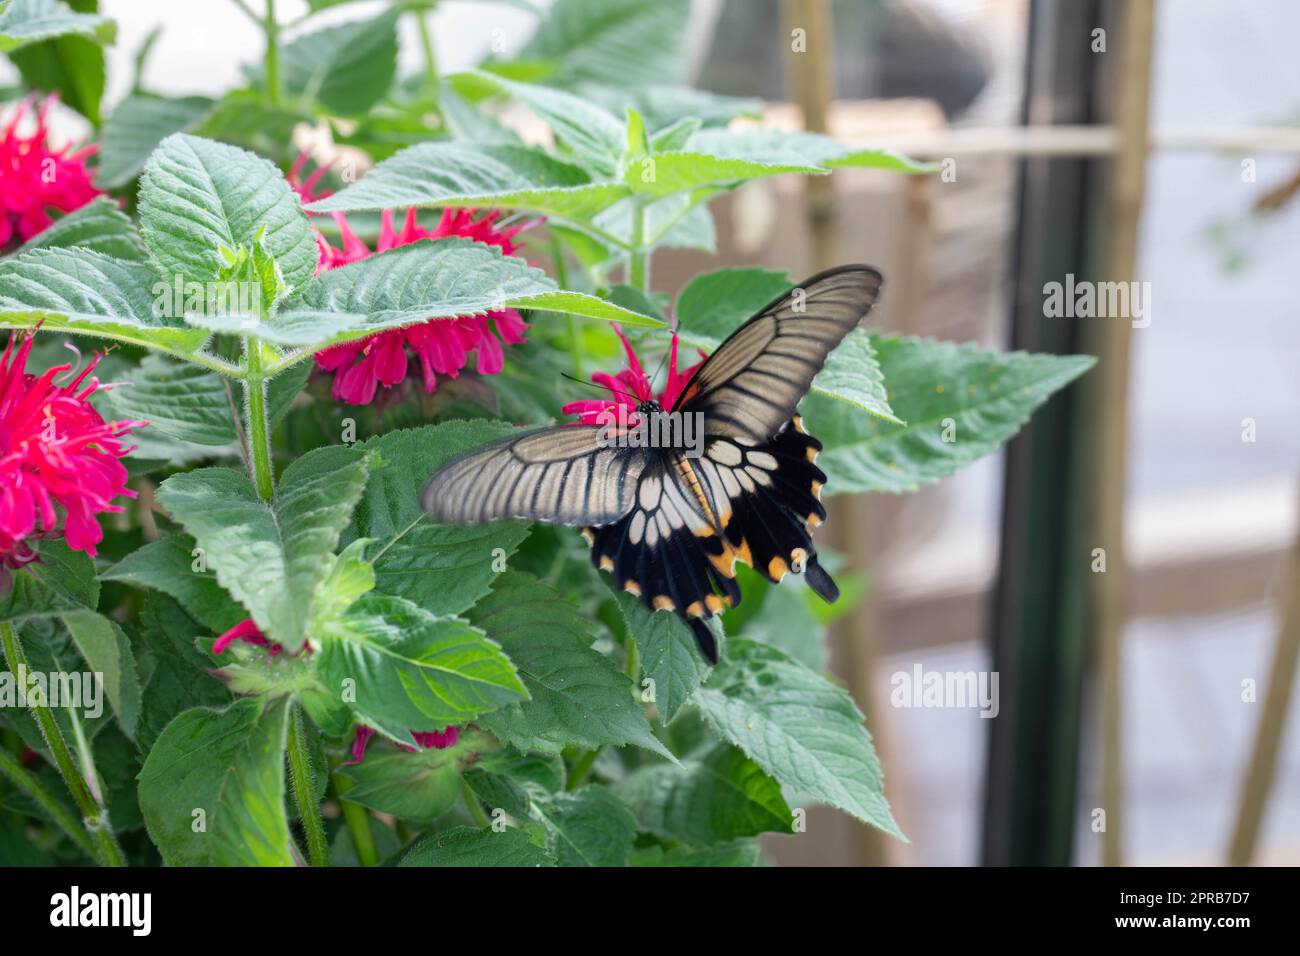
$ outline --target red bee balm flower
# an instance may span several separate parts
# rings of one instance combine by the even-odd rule
[[[614,325],[614,330],[622,342],[628,357],[629,367],[613,376],[603,372],[592,375],[593,382],[610,390],[614,398],[576,401],[563,405],[562,414],[577,415],[579,419],[575,424],[594,425],[612,424],[610,413],[624,417],[619,419],[635,426],[637,417],[634,413],[641,402],[656,400],[663,409],[670,410],[706,355],[701,349],[701,362],[678,371],[678,335],[673,333],[669,358],[668,374],[664,389],[656,395],[653,391],[652,385],[631,345],[619,326]]]
[[[88,146],[73,153],[71,144],[55,151],[48,146],[47,116],[58,96],[52,95],[43,102],[35,114],[35,130],[25,137],[18,128],[31,111],[32,99],[24,100],[18,107],[0,135],[0,248],[8,246],[12,240],[27,241],[51,225],[50,208],[66,213],[78,209],[102,193],[92,185],[92,175],[85,161],[97,151],[98,146]]]
[[[118,460],[132,449],[122,445],[130,430],[148,424],[143,421],[116,421],[107,424],[88,399],[101,385],[93,377],[82,387],[100,359],[98,355],[71,380],[61,384],[55,379],[73,367],[67,364],[51,368],[39,377],[26,372],[25,364],[34,340],[29,332],[15,350],[16,335],[12,336],[0,360],[0,568],[19,567],[36,558],[26,539],[36,535],[51,536],[59,525],[56,504],[64,513],[63,535],[69,547],[94,556],[102,534],[96,515],[107,512],[120,512],[122,508],[111,503],[116,496],[135,497],[135,492],[126,489],[127,470]]]
[[[353,404],[367,404],[374,399],[378,386],[390,387],[405,379],[408,369],[408,346],[420,362],[426,393],[435,392],[438,375],[455,378],[473,352],[477,355],[476,370],[483,375],[499,374],[504,364],[503,344],[521,344],[526,326],[516,309],[492,310],[482,315],[432,319],[420,324],[384,331],[357,341],[325,349],[315,355],[316,366],[334,373],[332,397]],[[506,255],[513,255],[519,247],[513,239],[526,223],[501,229],[497,224],[501,212],[495,210],[477,218],[474,210],[445,209],[437,226],[430,230],[417,225],[415,208],[407,210],[402,228],[397,231],[392,210],[383,211],[376,253],[427,239],[462,237],[499,248]],[[362,260],[375,253],[353,233],[344,213],[333,213],[341,238],[341,248],[334,247],[317,231],[319,255],[317,273]],[[288,180],[306,204],[330,193],[317,191],[321,170],[302,180],[303,156],[292,167]]]

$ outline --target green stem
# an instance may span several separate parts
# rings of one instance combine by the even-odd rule
[[[427,21],[427,13],[418,10],[415,14],[423,57],[425,77],[431,94],[436,100],[439,95],[439,76],[434,45]]]
[[[475,793],[462,775],[459,780],[461,795],[467,809],[477,825],[481,828],[490,828],[491,820],[484,810]]]
[[[247,434],[253,477],[259,496],[265,501],[270,501],[274,490],[269,427],[266,405],[266,377],[262,366],[261,343],[252,338],[246,345],[246,376],[244,380],[248,418]]]
[[[370,867],[377,865],[379,861],[379,855],[370,825],[370,818],[367,809],[344,798],[345,793],[354,786],[353,781],[335,772],[332,779],[344,821],[350,835],[361,866]]]
[[[637,197],[634,201],[631,238],[629,244],[629,284],[644,293],[649,294],[650,270],[650,253],[645,241],[645,234],[647,211],[644,202]]]
[[[24,793],[36,803],[54,823],[59,826],[91,859],[96,858],[96,850],[85,830],[63,804],[41,786],[38,780],[23,767],[21,761],[0,747],[0,773],[9,779],[18,790]]]
[[[38,725],[72,797],[83,817],[84,826],[95,848],[95,856],[103,866],[125,866],[124,860],[112,832],[106,812],[94,799],[66,743],[50,708],[42,703],[31,707]],[[17,680],[20,671],[27,672],[28,665],[15,630],[9,621],[0,621],[0,641],[10,670]]]
[[[625,654],[626,652],[625,673],[634,685],[634,689],[639,690],[638,679],[640,675],[640,664],[638,644],[630,632],[626,639]]]
[[[319,808],[314,799],[313,771],[309,754],[306,725],[301,706],[294,703],[291,711],[288,750],[291,779],[298,811],[307,839],[309,857],[313,866],[328,867],[328,845]]]
[[[569,791],[577,789],[586,779],[603,749],[603,745],[584,753],[575,763],[568,776],[565,783],[565,789]]]
[[[266,0],[266,10],[262,25],[265,36],[266,44],[264,59],[264,71],[268,100],[273,105],[279,105],[283,98],[283,90],[280,73],[279,44],[279,25],[277,21],[275,9],[275,0]]]

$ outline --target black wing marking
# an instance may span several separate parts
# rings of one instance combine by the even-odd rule
[[[763,442],[772,437],[789,420],[831,352],[871,310],[884,280],[879,272],[865,265],[851,265],[823,272],[776,300],[729,336],[694,374],[675,403],[674,411],[704,413],[708,434]]]
[[[449,524],[469,524],[512,518],[572,525],[606,524],[618,520],[633,507],[639,479],[652,457],[646,448],[614,447],[601,440],[602,427],[565,425],[537,430],[497,441],[453,459],[438,469],[427,481],[421,493],[422,508],[436,521]]]

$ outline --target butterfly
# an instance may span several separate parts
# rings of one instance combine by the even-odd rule
[[[693,373],[667,411],[703,422],[703,439],[693,455],[688,449],[611,441],[611,434],[625,434],[604,426],[572,424],[547,427],[507,437],[450,460],[434,472],[421,491],[421,506],[435,522],[472,525],[500,519],[521,519],[581,527],[590,545],[593,563],[651,609],[677,612],[691,627],[703,658],[716,665],[719,647],[707,620],[742,601],[734,565],[742,561],[774,583],[791,573],[802,573],[812,590],[830,604],[838,598],[838,586],[818,562],[811,531],[827,518],[819,493],[828,478],[815,462],[822,444],[806,431],[796,409],[830,354],[870,311],[882,287],[882,274],[867,265],[847,265],[818,274],[773,301],[733,332]],[[649,399],[635,409],[648,420],[666,411]]]

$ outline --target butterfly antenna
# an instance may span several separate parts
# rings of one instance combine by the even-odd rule
[[[561,372],[562,377],[577,383],[598,389],[607,389],[626,397],[631,400],[634,404],[639,404],[639,400],[633,395],[625,391],[608,386],[601,385]]]

